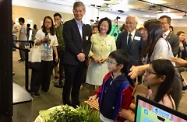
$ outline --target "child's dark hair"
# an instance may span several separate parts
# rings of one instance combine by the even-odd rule
[[[164,95],[168,94],[168,96],[170,96],[169,91],[171,87],[171,85],[174,79],[175,71],[173,64],[171,63],[172,62],[166,59],[157,59],[159,60],[154,60],[150,63],[158,78],[159,77],[160,77],[164,75],[165,76],[165,80],[159,85],[156,96],[155,97],[154,101],[158,102],[163,99]]]
[[[109,56],[111,58],[116,60],[117,64],[118,65],[123,64],[123,67],[121,71],[122,72],[126,74],[128,73],[127,68],[129,61],[129,57],[127,53],[123,50],[121,49],[117,49],[119,50],[116,50],[110,53]]]

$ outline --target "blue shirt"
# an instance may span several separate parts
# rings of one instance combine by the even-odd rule
[[[75,19],[77,26],[79,30],[79,32],[81,36],[82,39],[83,35],[82,37],[82,31],[83,23],[81,23]]]

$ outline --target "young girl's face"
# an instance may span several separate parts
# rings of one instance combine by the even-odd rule
[[[115,72],[119,69],[118,68],[116,60],[110,57],[107,59],[107,63],[109,65],[107,65],[109,73],[110,72]]]
[[[143,82],[144,80],[144,84],[150,87],[152,86],[159,85],[162,81],[162,79],[156,75],[156,73],[152,67],[152,65],[149,65],[149,68],[145,70],[144,77]]]

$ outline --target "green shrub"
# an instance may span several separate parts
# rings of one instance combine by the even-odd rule
[[[87,105],[84,104],[80,106],[76,108],[76,109],[70,106],[66,105],[62,105],[60,109],[58,109],[54,110],[51,114],[50,112],[50,119],[46,121],[49,122],[98,122],[100,121],[99,116],[99,111],[95,110],[93,110]]]

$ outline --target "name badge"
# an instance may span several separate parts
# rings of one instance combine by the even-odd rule
[[[107,45],[111,45],[112,42],[110,40],[106,40],[105,42]]]
[[[135,36],[134,39],[140,41],[141,38],[137,36]]]
[[[86,40],[88,40],[88,38],[90,37],[86,36]]]

